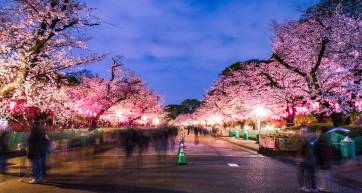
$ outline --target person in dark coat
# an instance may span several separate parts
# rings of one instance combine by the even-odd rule
[[[333,191],[333,177],[332,166],[335,165],[340,165],[342,160],[340,152],[336,144],[332,144],[330,141],[328,134],[329,128],[325,127],[327,128],[322,128],[322,133],[318,140],[317,145],[317,154],[318,162],[320,169],[320,185],[319,190],[323,192],[329,192]]]
[[[43,176],[46,176],[47,174],[47,163],[46,165],[47,156],[50,151],[50,147],[51,143],[50,143],[51,141],[49,137],[45,132],[44,130],[43,144],[42,145],[40,157],[41,161],[41,171]]]
[[[47,146],[48,141],[46,139],[45,134],[42,129],[40,121],[36,121],[32,127],[28,141],[28,149],[27,156],[30,160],[31,162],[32,174],[32,178],[29,183],[38,183],[42,181],[44,173],[43,169],[44,167],[42,161],[42,157],[44,153],[44,150]]]
[[[8,148],[9,136],[9,132],[5,130],[0,133],[0,173],[6,173],[7,169],[7,158],[9,149]]]
[[[128,129],[128,130],[124,132],[122,137],[123,147],[125,148],[125,152],[128,159],[131,155],[132,155],[136,144],[134,143],[136,142],[138,137],[137,132],[133,129]]]
[[[309,138],[303,147],[300,153],[302,159],[301,160],[299,167],[298,174],[298,178],[299,184],[302,190],[306,192],[318,192],[315,175],[317,167],[316,146],[316,139],[310,131],[307,135],[308,139]]]

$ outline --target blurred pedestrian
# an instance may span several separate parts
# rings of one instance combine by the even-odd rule
[[[139,155],[142,155],[143,153],[143,152],[147,151],[147,150],[149,146],[149,136],[145,134],[145,132],[138,131],[138,141],[139,151]]]
[[[8,146],[9,140],[9,133],[6,128],[0,132],[0,173],[6,173],[7,169],[7,159],[9,150]]]
[[[194,140],[194,144],[198,145],[199,143],[199,136],[200,132],[198,131],[200,131],[198,127],[194,127],[194,132],[195,136]]]
[[[43,180],[44,172],[43,170],[45,162],[42,161],[42,157],[44,152],[44,146],[47,144],[45,134],[43,131],[41,119],[36,119],[31,129],[30,135],[28,141],[28,150],[27,155],[31,162],[32,175],[32,179],[28,182],[32,184],[33,184],[41,182]]]
[[[318,162],[320,169],[320,181],[319,190],[323,192],[332,192],[334,187],[333,180],[333,170],[332,172],[333,165],[340,165],[342,160],[340,152],[336,144],[331,143],[330,137],[328,133],[330,129],[326,127],[322,128],[322,133],[318,140],[317,145],[317,152]]]
[[[96,145],[97,143],[97,126],[98,128],[96,120],[92,120],[90,125],[89,128],[89,133],[92,144],[92,145]]]
[[[298,179],[299,185],[301,189],[302,190],[306,192],[318,192],[315,175],[316,175],[317,164],[316,149],[316,139],[314,133],[309,131],[310,132],[305,133],[304,135],[307,139],[306,143],[305,143],[300,152],[301,160],[299,164],[298,175]]]
[[[136,144],[137,138],[137,132],[133,129],[128,129],[128,130],[124,132],[122,137],[123,137],[122,141],[124,146],[127,158],[128,158],[133,154],[134,148]]]
[[[51,141],[48,135],[43,130],[44,134],[44,138],[41,147],[40,159],[41,163],[41,171],[43,176],[46,176],[47,174],[47,161],[46,163],[48,153],[50,152],[51,145]]]
[[[175,129],[168,129],[169,135],[169,142],[171,151],[174,151],[175,149],[176,144],[176,140],[177,130]]]

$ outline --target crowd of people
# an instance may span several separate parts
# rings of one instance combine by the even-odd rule
[[[140,155],[144,152],[149,151],[153,151],[160,154],[175,149],[176,143],[176,138],[178,131],[176,128],[164,128],[160,129],[134,129],[118,130],[117,137],[118,145],[122,147],[128,158],[136,152]],[[50,125],[43,118],[39,116],[31,124],[31,128],[29,136],[25,144],[27,144],[24,148],[22,147],[18,149],[20,152],[24,150],[31,165],[31,177],[29,181],[30,184],[40,183],[47,174],[47,168],[46,163],[48,154],[52,148],[52,144],[54,144],[48,136],[46,131],[48,130]],[[0,130],[0,173],[4,174],[7,173],[8,165],[7,161],[13,152],[9,150],[10,133],[8,128],[4,128]],[[22,169],[19,172],[20,177],[24,177],[26,172]],[[19,168],[25,168],[22,164]],[[95,130],[92,125],[90,129]],[[96,145],[95,141],[92,145]],[[63,149],[60,151],[68,151]]]
[[[173,151],[175,147],[176,143],[177,129],[175,128],[164,128],[162,129],[133,129],[121,130],[119,133],[119,144],[124,150],[128,158],[129,157],[136,152],[140,155],[144,152],[149,151],[153,151],[159,153],[166,152],[170,150]]]

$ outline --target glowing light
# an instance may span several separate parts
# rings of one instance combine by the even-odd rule
[[[117,111],[116,114],[117,117],[122,118],[123,116],[123,112],[121,111]]]
[[[17,104],[16,102],[12,101],[10,103],[10,107],[11,111],[14,111]]]
[[[4,118],[1,118],[0,121],[0,127],[3,131],[4,130],[8,127],[8,120]]]
[[[288,117],[288,113],[285,113],[281,115],[281,117],[286,118]]]
[[[293,110],[291,107],[289,110],[289,114],[292,115],[294,111]]]
[[[260,107],[255,108],[254,112],[257,117],[265,117],[267,114],[268,113],[265,108],[258,106]]]
[[[222,123],[222,117],[218,116],[210,116],[212,117],[208,118],[207,122],[212,125],[214,124],[218,124]]]
[[[311,104],[312,108],[316,110],[317,108],[318,110],[320,105],[319,102],[316,102]]]
[[[273,120],[280,120],[280,116],[276,115],[272,115],[271,118]]]
[[[252,127],[248,125],[244,125],[243,129],[246,130],[252,130]]]
[[[308,110],[306,107],[298,106],[300,107],[296,107],[296,113],[299,114],[305,114],[309,111]]]
[[[159,118],[155,118],[152,120],[152,124],[155,125],[159,125],[160,123],[160,119]]]
[[[362,111],[362,100],[358,101],[355,103],[355,105],[359,111]]]
[[[148,116],[142,116],[142,121],[146,122],[148,120]]]
[[[274,130],[277,129],[273,126],[271,125],[267,125],[263,128],[261,129],[266,130]]]

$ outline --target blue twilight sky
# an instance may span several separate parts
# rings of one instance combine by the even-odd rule
[[[178,103],[187,98],[195,98],[200,99],[210,86],[216,81],[221,70],[236,61],[257,58],[267,58],[271,52],[270,39],[272,35],[271,24],[272,19],[281,22],[298,18],[302,10],[316,3],[318,0],[87,0],[89,7],[96,8],[93,13],[105,23],[88,31],[93,38],[89,43],[89,48],[99,53],[108,53],[112,55],[123,55],[128,68],[133,70],[144,79],[152,90],[164,96],[165,104]],[[100,74],[106,76],[110,63],[109,59],[96,64],[86,67]]]

